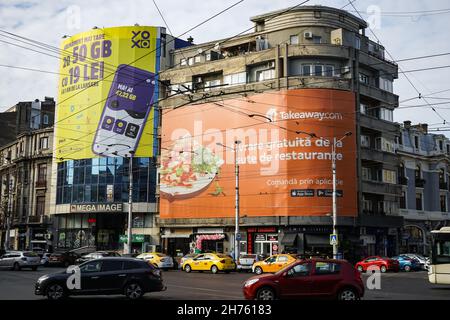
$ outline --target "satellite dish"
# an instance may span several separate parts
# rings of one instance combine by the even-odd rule
[[[203,53],[203,49],[201,48],[200,48],[197,50],[198,54],[202,54]]]

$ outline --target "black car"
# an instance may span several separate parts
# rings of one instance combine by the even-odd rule
[[[97,252],[90,253],[79,258],[75,260],[75,264],[80,264],[84,262],[102,258],[107,257],[118,257],[122,256],[117,252],[113,251],[95,251]]]
[[[97,251],[96,250],[96,248],[91,246],[87,246],[68,251],[60,252],[55,252],[51,254],[48,260],[50,266],[54,266],[54,265],[67,267],[70,265],[74,265],[77,259],[78,259],[83,255]]]
[[[35,294],[46,296],[51,300],[58,300],[73,295],[100,295],[123,294],[130,299],[140,299],[146,292],[164,291],[166,288],[163,283],[160,270],[148,263],[140,259],[116,257],[92,260],[84,263],[78,266],[80,273],[80,289],[70,289],[67,283],[68,278],[77,274],[66,271],[42,276],[37,281],[35,285]]]

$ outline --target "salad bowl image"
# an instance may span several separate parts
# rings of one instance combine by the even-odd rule
[[[224,163],[224,160],[217,156],[211,149],[196,143],[192,148],[186,148],[180,144],[176,144],[169,150],[162,150],[160,173],[160,188],[161,196],[170,200],[192,198],[199,194],[209,187],[219,172],[220,168]]]

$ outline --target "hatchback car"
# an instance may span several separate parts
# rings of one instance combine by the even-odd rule
[[[155,267],[166,270],[171,269],[174,267],[174,263],[173,258],[165,254],[161,253],[153,252],[149,252],[151,253],[143,253],[137,256],[136,258],[138,259],[142,259],[154,265]]]
[[[410,258],[406,256],[402,255],[398,256],[391,258],[398,261],[400,270],[407,272],[409,272],[413,270],[415,271],[417,270],[421,270],[422,268],[418,260]]]
[[[419,254],[411,253],[401,254],[403,255],[413,259],[417,259],[420,265],[423,270],[427,270],[427,265],[429,262],[429,258],[423,256]]]
[[[242,256],[241,254],[237,262],[237,270],[240,271],[252,271],[252,267],[254,263],[260,261],[261,261],[268,257],[263,255],[257,254],[243,254]]]
[[[0,268],[8,268],[14,270],[20,270],[23,268],[30,268],[34,271],[36,271],[39,265],[41,260],[39,256],[35,252],[27,251],[7,251],[4,255],[0,257]]]
[[[47,296],[48,299],[53,300],[61,299],[71,295],[100,295],[123,294],[130,299],[138,299],[148,292],[162,291],[166,290],[162,278],[160,270],[143,260],[132,258],[113,257],[99,259],[86,262],[79,266],[80,286],[77,288],[68,287],[67,282],[68,278],[73,275],[67,271],[45,275],[39,278],[35,285],[35,294]]]
[[[283,268],[287,265],[292,263],[297,260],[295,255],[287,254],[276,254],[278,255],[273,255],[269,257],[262,261],[255,262],[252,267],[252,272],[259,274],[266,272],[270,272],[271,273],[276,272]]]
[[[199,255],[195,253],[190,253],[188,254],[187,254],[182,257],[181,258],[178,263],[178,268],[181,269],[182,267],[182,266],[187,259],[191,259],[196,257],[197,256]]]
[[[214,274],[218,273],[219,271],[223,271],[227,273],[236,269],[236,265],[232,257],[228,255],[222,254],[204,253],[206,254],[200,254],[193,258],[188,259],[182,264],[182,269],[188,273],[192,271],[210,271]]]
[[[278,299],[323,298],[345,300],[356,300],[362,298],[364,294],[364,286],[360,272],[355,269],[352,264],[344,260],[314,260],[298,260],[291,264],[286,266],[275,274],[254,276],[246,281],[243,288],[244,297],[249,300],[271,300]]]
[[[361,272],[365,272],[370,267],[378,267],[381,272],[384,273],[388,271],[392,271],[397,272],[400,270],[399,263],[397,260],[391,259],[386,257],[376,256],[371,256],[357,263],[356,264],[356,268]]]

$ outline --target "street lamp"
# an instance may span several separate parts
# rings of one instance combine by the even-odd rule
[[[337,138],[333,138],[332,151],[332,164],[333,186],[332,204],[333,216],[333,234],[336,235],[336,239],[338,239],[336,228],[337,220],[337,208],[336,181],[336,145],[337,143],[342,141],[343,140],[347,137],[352,135],[352,132],[347,132],[343,137],[338,140],[335,139]],[[333,258],[335,259],[337,258],[338,250],[338,245],[335,241],[335,243],[333,243]]]
[[[122,146],[127,147],[130,149],[129,154],[130,154],[129,165],[129,193],[128,202],[129,208],[128,206],[127,240],[127,244],[125,252],[127,254],[131,254],[132,252],[132,223],[133,219],[132,216],[132,212],[133,198],[132,200],[133,192],[133,159],[135,152],[129,145],[117,143],[118,144],[112,144],[108,145],[108,147],[117,146]],[[115,155],[119,155],[117,151],[116,151],[112,153]]]
[[[239,169],[237,153],[237,148],[241,141],[237,140],[234,143],[234,148],[232,148],[221,143],[216,143],[216,145],[233,150],[235,155],[235,225],[234,248],[234,253],[236,262],[239,257],[239,242],[238,238],[239,230]]]

